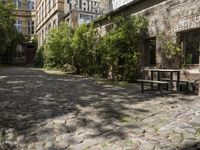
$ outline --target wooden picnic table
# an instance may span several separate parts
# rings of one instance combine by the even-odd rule
[[[163,80],[161,78],[161,73],[168,73],[170,74],[169,85],[170,92],[172,92],[173,86],[173,80],[174,82],[173,77],[173,76],[175,72],[177,76],[176,81],[176,90],[179,91],[180,91],[180,77],[181,69],[145,69],[146,71],[150,71],[151,73],[151,80],[154,80],[154,73],[157,73],[158,82],[159,81]],[[153,88],[153,83],[151,86],[152,90]]]

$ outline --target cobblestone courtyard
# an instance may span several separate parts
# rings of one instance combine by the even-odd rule
[[[125,87],[121,87],[98,83],[93,79],[77,76],[58,74],[50,74],[38,69],[24,68],[11,68],[0,68],[0,150],[66,150],[122,150],[156,150],[160,149],[167,150],[191,150],[200,149],[200,108],[199,97],[186,95],[167,95],[163,97],[157,96],[149,93],[141,94],[140,89],[138,85],[132,85]]]

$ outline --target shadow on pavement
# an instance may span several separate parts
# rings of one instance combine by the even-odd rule
[[[126,124],[126,119],[130,113],[137,115],[139,113],[149,114],[150,112],[148,108],[140,109],[135,109],[128,106],[145,101],[152,100],[157,96],[149,95],[147,96],[140,94],[138,86],[130,88],[116,87],[96,84],[96,80],[89,79],[84,77],[68,75],[62,75],[48,74],[41,70],[26,68],[14,68],[5,68],[0,71],[0,143],[2,143],[1,149],[18,149],[29,146],[33,143],[38,143],[44,141],[49,141],[49,148],[52,146],[60,150],[59,145],[56,145],[55,141],[59,142],[63,138],[68,140],[68,143],[75,144],[81,143],[83,139],[92,139],[97,138],[110,139],[114,138],[123,139],[127,138],[130,130],[136,129],[140,129],[140,126],[135,122],[131,124]],[[68,133],[65,137],[61,137],[61,135]]]

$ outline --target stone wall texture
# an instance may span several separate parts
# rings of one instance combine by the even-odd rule
[[[148,33],[150,38],[151,37],[156,37],[156,57],[157,67],[162,67],[163,59],[161,55],[161,48],[159,38],[157,38],[160,33],[163,33],[172,39],[175,43],[180,43],[179,38],[179,33],[195,29],[200,29],[200,0],[146,0],[130,5],[125,8],[120,9],[114,12],[109,14],[111,18],[113,18],[122,15],[122,16],[135,15],[142,15],[146,17],[149,22]],[[182,74],[181,78],[186,78],[190,80],[194,80],[198,78],[200,78],[200,74],[198,70],[197,73],[193,73],[189,71],[189,76],[184,76],[186,75]],[[106,32],[106,26],[108,26],[108,21],[104,20],[101,23],[101,28],[100,26],[101,33],[105,34]],[[140,65],[145,66],[145,63]],[[145,52],[145,48],[143,51]],[[143,60],[140,62],[144,62]],[[180,63],[178,66],[180,67]],[[179,62],[181,61],[176,61]]]

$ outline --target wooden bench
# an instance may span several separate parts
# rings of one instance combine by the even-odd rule
[[[183,80],[178,81],[181,83],[179,84],[185,84],[186,88],[186,91],[189,91],[189,84],[192,84],[192,92],[194,92],[195,91],[194,82],[195,81]],[[170,79],[168,78],[162,78],[162,81],[168,81],[169,83]],[[176,80],[172,80],[172,82],[178,82]]]
[[[168,88],[168,82],[166,81],[162,81],[152,80],[138,79],[137,81],[141,83],[141,90],[143,94],[144,92],[144,83],[158,84],[158,88],[159,88],[161,95],[162,93],[163,85],[167,85]]]

